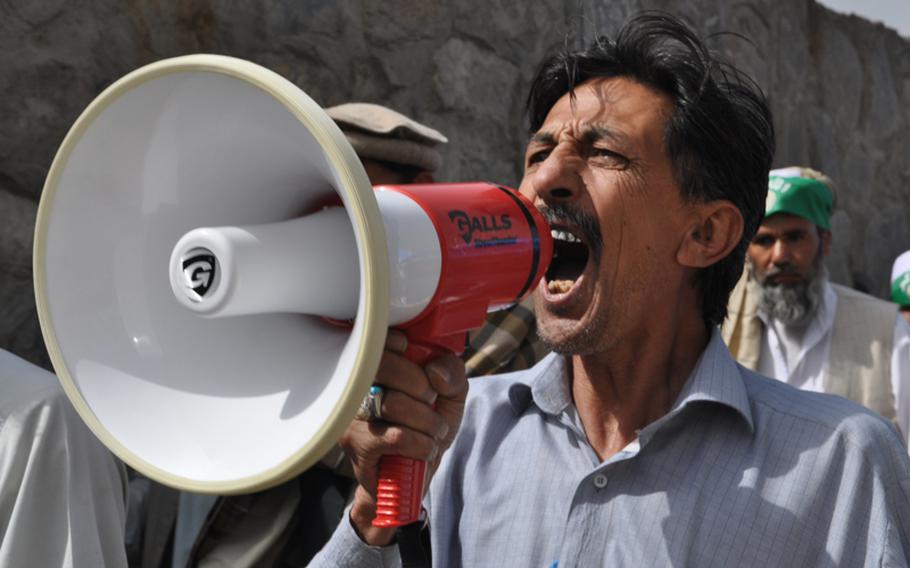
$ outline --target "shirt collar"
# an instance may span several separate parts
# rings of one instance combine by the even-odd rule
[[[733,359],[718,330],[714,329],[708,344],[699,359],[671,409],[661,421],[679,413],[687,406],[696,402],[712,402],[727,406],[738,412],[749,426],[750,430],[754,432],[754,424],[747,392],[739,367]]]
[[[571,394],[568,387],[567,361],[565,357],[554,353],[550,353],[529,371],[525,382],[520,382],[512,385],[509,392],[510,402],[515,413],[520,414],[534,403],[544,413],[556,416],[562,413],[572,402]]]
[[[754,432],[754,425],[747,392],[739,368],[732,358],[718,330],[714,329],[708,344],[699,359],[668,414],[644,430],[650,430],[652,426],[657,427],[692,403],[699,402],[710,402],[725,405],[738,412]],[[566,357],[550,354],[528,371],[525,381],[513,384],[509,391],[510,402],[514,412],[519,415],[534,403],[545,414],[557,416],[565,411],[572,403],[568,382]]]

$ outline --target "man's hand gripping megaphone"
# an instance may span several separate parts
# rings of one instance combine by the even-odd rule
[[[375,384],[383,389],[381,400],[381,418],[374,420],[359,418],[353,421],[339,442],[352,463],[358,484],[350,514],[353,526],[364,541],[370,545],[381,546],[388,544],[395,536],[394,527],[377,527],[372,524],[377,512],[377,485],[380,461],[384,456],[402,456],[427,463],[425,487],[435,471],[444,453],[452,443],[460,425],[468,389],[464,365],[460,358],[451,353],[442,354],[422,367],[404,355],[408,344],[407,336],[401,331],[390,329]]]

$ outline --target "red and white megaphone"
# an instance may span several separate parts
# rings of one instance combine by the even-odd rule
[[[401,327],[410,336],[410,356],[421,363],[440,350],[461,351],[466,331],[480,325],[487,311],[519,300],[536,284],[548,266],[554,248],[546,222],[530,203],[513,190],[486,183],[371,187],[358,158],[339,129],[318,105],[289,81],[253,63],[223,56],[195,55],[162,61],[139,69],[111,85],[81,115],[62,144],[48,175],[36,223],[34,270],[39,317],[52,362],[74,406],[98,437],[121,459],[153,479],[183,490],[225,494],[261,490],[297,475],[318,461],[335,443],[354,414],[376,373],[388,325]],[[415,520],[422,492],[423,464],[393,459],[383,462],[384,489],[391,497],[376,522],[387,527]]]

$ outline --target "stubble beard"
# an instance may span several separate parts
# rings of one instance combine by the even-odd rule
[[[603,312],[595,312],[589,322],[581,328],[564,337],[555,337],[562,334],[551,333],[539,325],[537,329],[538,337],[547,350],[563,355],[587,355],[601,352],[605,350],[604,339],[604,332],[606,328],[607,314]]]

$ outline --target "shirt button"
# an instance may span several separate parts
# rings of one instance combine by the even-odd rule
[[[593,482],[597,489],[601,489],[605,488],[608,482],[608,477],[602,474],[599,474],[594,477]]]

